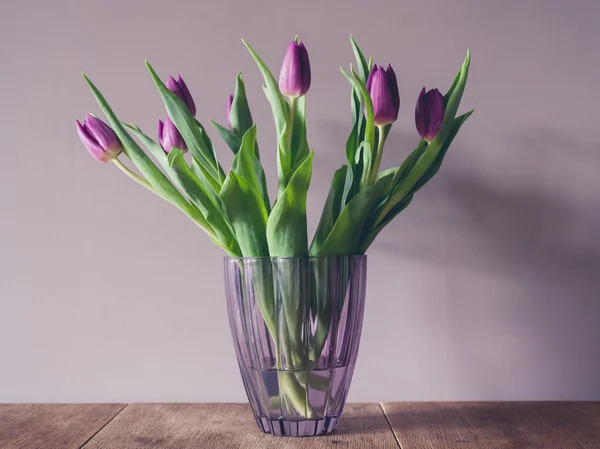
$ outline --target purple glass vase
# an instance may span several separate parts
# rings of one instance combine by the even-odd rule
[[[366,256],[313,258],[225,258],[225,279],[228,310],[235,348],[244,386],[258,426],[265,433],[290,436],[314,436],[328,433],[335,429],[343,409],[354,370],[362,327],[366,282]]]

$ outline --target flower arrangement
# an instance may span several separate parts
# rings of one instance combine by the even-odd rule
[[[265,94],[271,106],[277,134],[278,193],[274,203],[270,200],[257,142],[257,128],[253,121],[241,72],[237,76],[234,94],[229,97],[227,108],[227,126],[210,122],[234,154],[231,170],[225,174],[206,129],[197,119],[194,100],[183,79],[170,77],[165,85],[148,62],[147,66],[166,107],[167,115],[158,125],[158,143],[135,125],[120,121],[96,86],[84,75],[110,126],[91,114],[87,115],[83,124],[77,122],[78,135],[92,156],[102,162],[113,162],[132,179],[178,208],[207,233],[210,239],[232,257],[272,257],[339,256],[364,254],[382,229],[411,203],[414,196],[438,171],[450,145],[463,124],[473,111],[456,116],[467,80],[470,60],[469,52],[445,96],[438,89],[422,90],[417,99],[415,111],[416,129],[422,139],[401,166],[379,171],[387,136],[399,113],[400,97],[395,73],[390,65],[386,68],[373,64],[372,57],[367,61],[355,40],[350,37],[358,69],[341,72],[351,85],[352,126],[346,145],[347,163],[335,172],[315,235],[309,245],[306,221],[306,199],[311,177],[314,154],[308,142],[306,124],[306,96],[311,84],[310,60],[306,47],[297,38],[287,47],[278,81],[248,43],[244,42],[263,76]],[[140,172],[136,174],[118,159],[121,154],[125,155]],[[143,150],[134,137],[138,138],[148,152]],[[191,152],[190,162],[183,155]]]
[[[357,353],[364,307],[366,264],[364,254],[382,229],[410,204],[415,194],[437,173],[453,139],[472,111],[456,116],[469,72],[469,52],[445,96],[437,89],[421,90],[415,107],[415,124],[421,140],[401,166],[380,170],[386,139],[399,114],[400,98],[396,76],[390,64],[385,68],[367,60],[352,37],[351,42],[358,70],[341,71],[351,86],[352,125],[345,149],[348,163],[335,172],[317,229],[309,245],[305,205],[315,156],[308,142],[306,123],[306,95],[311,85],[310,61],[306,46],[296,38],[287,48],[278,81],[250,45],[244,42],[264,77],[264,91],[272,109],[277,136],[277,156],[278,191],[274,202],[270,199],[257,141],[257,129],[251,114],[241,73],[237,76],[235,90],[227,101],[227,126],[210,122],[234,154],[231,169],[225,174],[204,125],[197,120],[194,99],[181,76],[163,82],[149,63],[145,63],[166,106],[167,116],[158,122],[157,142],[135,125],[120,121],[96,86],[83,75],[110,125],[90,114],[77,127],[81,140],[95,160],[113,163],[132,179],[181,210],[231,257],[225,260],[226,289],[231,328],[244,384],[260,429],[278,435],[316,435],[331,432],[337,424],[351,380]],[[137,174],[118,159],[123,153],[137,169]]]

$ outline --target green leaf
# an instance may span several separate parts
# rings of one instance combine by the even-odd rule
[[[244,257],[269,257],[266,235],[266,229],[268,214],[258,193],[247,181],[231,171],[227,176],[221,190],[220,195],[226,207],[228,217]]]
[[[296,170],[282,194],[278,199],[268,219],[267,228],[267,237],[270,255],[274,257],[302,257],[308,254],[306,211],[306,198],[310,182],[312,170],[312,162],[314,153],[310,152]]]
[[[241,251],[236,241],[219,198],[215,198],[190,169],[184,159],[182,150],[175,148],[168,154],[168,160],[172,175],[176,180],[177,183],[196,207],[202,212],[206,220],[214,230],[218,238],[222,245],[230,249],[231,253],[241,255]]]
[[[184,102],[172,92],[166,86],[158,76],[148,61],[146,61],[147,67],[156,85],[166,107],[169,116],[181,134],[194,158],[202,165],[214,180],[218,181],[220,186],[223,179],[223,174],[222,169],[215,157],[214,150],[207,145],[205,134],[193,116]]]
[[[359,146],[356,155],[357,160],[356,161],[357,165],[361,165],[362,169],[362,173],[360,182],[360,186],[367,186],[372,168],[372,164],[373,162],[372,157],[373,153],[371,147],[367,141],[363,141]]]
[[[216,170],[218,171],[218,175],[216,180],[220,188],[222,181],[224,181],[225,176],[222,168],[218,160],[216,151],[214,146],[209,136],[204,127],[200,122],[196,120],[196,122],[205,145],[209,150],[212,155],[212,157],[216,164]],[[208,173],[207,169],[204,171]]]
[[[347,173],[353,173],[345,164],[335,172],[329,192],[321,216],[317,229],[310,248],[310,255],[313,256],[317,255],[321,247],[330,233],[339,215],[340,210],[343,205],[343,196],[345,189],[346,179]]]
[[[144,152],[135,141],[127,132],[103,96],[90,79],[84,75],[85,80],[114,131],[123,145],[126,156],[130,158],[135,165],[152,186],[157,193],[180,209],[199,226],[205,230],[211,238],[216,238],[216,235],[199,210],[187,201],[169,180]]]
[[[202,165],[193,157],[190,166],[191,170],[204,186],[210,191],[212,196],[218,196],[218,192],[220,191],[221,187],[218,182],[213,178],[210,175]]]
[[[211,119],[211,124],[217,131],[223,140],[235,155],[239,150],[241,143],[241,136],[234,132],[224,127]]]
[[[370,71],[369,65],[366,60],[361,50],[355,40],[351,34],[350,39],[351,43],[357,64],[359,73],[359,77],[362,82],[366,84],[367,79]]]
[[[244,84],[241,71],[237,74],[236,83],[230,116],[231,127],[234,132],[241,136],[253,126],[253,121],[248,103]]]
[[[412,170],[414,166],[428,146],[428,142],[423,139],[422,138],[417,147],[411,153],[403,162],[401,166],[397,168],[393,178],[390,184],[392,191],[396,189],[398,185],[402,183],[402,182],[408,174]]]
[[[314,256],[339,256],[352,255],[357,253],[360,237],[366,220],[372,210],[379,204],[386,189],[388,183],[391,179],[391,174],[386,177],[382,178],[358,193],[346,206],[341,212],[330,233],[321,247]]]
[[[278,185],[278,197],[282,195],[290,175],[293,163],[290,145],[291,145],[291,136],[289,136],[290,116],[290,108],[285,98],[279,90],[278,83],[266,65],[250,45],[246,41],[242,40],[254,59],[263,76],[265,94],[271,106],[277,134],[277,143]]]
[[[167,155],[159,144],[142,132],[138,125],[134,124],[130,124],[122,123],[125,128],[126,128],[142,141],[145,147],[149,150],[152,155],[159,163],[164,170],[168,172],[169,164],[167,159]]]
[[[352,88],[351,104],[352,112],[352,128],[346,143],[346,154],[349,165],[353,168],[356,164],[356,153],[360,140],[360,125],[363,115],[361,108],[361,103],[359,97],[354,88]]]
[[[134,124],[122,124],[141,140],[168,175],[178,188],[183,189],[178,183],[178,178],[174,176],[173,170],[169,163],[167,155],[159,144],[142,132],[138,125]],[[205,170],[195,159],[192,159],[191,170],[198,179],[211,193],[212,197],[219,196],[215,193],[220,190],[220,186]]]
[[[362,96],[363,103],[365,106],[366,115],[365,132],[365,139],[373,150],[375,143],[375,134],[374,113],[372,101],[369,93],[364,83],[361,81],[359,76],[352,69],[351,71],[352,75],[347,74],[341,67],[342,74],[346,77],[353,87],[359,91]]]
[[[256,154],[256,142],[257,130],[256,125],[252,125],[244,135],[239,152],[235,156],[232,163],[232,171],[246,180],[260,195],[268,214],[271,208],[267,188],[265,174],[261,163]]]
[[[413,198],[412,194],[399,203],[398,203],[389,211],[380,224],[373,229],[370,229],[365,226],[365,230],[361,238],[361,242],[359,245],[359,254],[364,254],[373,242],[377,236],[383,229],[388,224],[402,211],[409,205]]]
[[[352,198],[354,194],[354,175],[352,167],[349,167],[346,173],[344,187],[340,203],[340,207],[343,208]]]
[[[289,118],[289,106],[284,97],[279,90],[278,83],[266,65],[250,45],[246,41],[241,40],[250,52],[263,76],[265,84],[265,91],[267,98],[271,105],[279,142],[285,136]]]

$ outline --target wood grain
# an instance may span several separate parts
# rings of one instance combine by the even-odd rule
[[[122,404],[0,404],[0,449],[62,449],[79,448],[116,415],[125,406]]]
[[[402,449],[446,449],[450,448],[471,449],[479,448],[492,449],[542,449],[565,448],[600,449],[600,403],[584,402],[516,402],[484,403],[424,403],[383,403],[382,406]]]
[[[148,448],[173,449],[177,448],[236,449],[319,449],[323,448],[336,449],[342,448],[347,449],[398,449],[397,443],[379,404],[348,404],[338,427],[331,435],[307,438],[277,437],[264,434],[258,429],[248,405],[244,404],[135,404],[129,406],[105,427],[86,445],[84,449],[125,449]]]

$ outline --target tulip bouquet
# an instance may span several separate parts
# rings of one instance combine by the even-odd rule
[[[111,161],[132,179],[179,209],[208,234],[209,238],[232,258],[313,258],[350,256],[364,254],[382,229],[410,204],[416,193],[438,172],[449,146],[472,111],[457,115],[469,71],[469,53],[444,96],[438,89],[422,90],[417,98],[415,112],[416,129],[422,139],[401,166],[380,170],[384,147],[392,125],[398,118],[400,97],[395,73],[390,65],[385,68],[367,60],[352,37],[351,44],[356,60],[356,69],[340,70],[351,86],[352,124],[345,148],[347,163],[335,172],[315,235],[310,244],[307,233],[306,204],[314,156],[308,141],[306,125],[306,96],[311,84],[310,62],[306,47],[296,38],[287,48],[278,80],[248,43],[244,42],[264,78],[264,92],[271,106],[277,135],[277,148],[261,155],[276,153],[278,188],[275,202],[270,199],[257,141],[257,128],[253,121],[241,72],[237,76],[234,94],[229,97],[227,108],[227,127],[211,121],[217,132],[234,154],[231,169],[225,174],[207,130],[197,118],[194,100],[183,79],[170,77],[165,84],[147,61],[147,67],[166,107],[167,115],[158,125],[157,142],[146,134],[136,124],[121,122],[95,85],[83,75],[110,125],[89,113],[83,123],[76,123],[82,141],[93,157],[102,162]],[[276,317],[274,293],[263,280],[253,288],[268,333],[276,346],[274,368],[291,367],[297,374],[291,377],[280,377],[278,404],[294,410],[299,417],[315,417],[315,408],[310,404],[308,391],[312,385],[301,372],[316,366],[329,334],[330,324],[324,324],[308,343],[304,337],[296,299],[289,298],[291,289],[283,288],[283,318]],[[328,323],[333,313],[327,302],[316,313],[328,317],[318,322]],[[118,159],[123,153],[137,169],[137,174]],[[286,279],[285,273],[279,273],[279,282]]]

